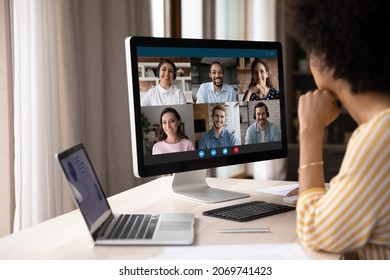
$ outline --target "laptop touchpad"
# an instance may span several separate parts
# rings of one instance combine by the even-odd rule
[[[191,223],[189,222],[177,222],[171,221],[173,222],[167,221],[165,221],[161,223],[160,230],[163,231],[186,231],[191,229]]]

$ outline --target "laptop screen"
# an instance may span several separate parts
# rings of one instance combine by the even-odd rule
[[[111,213],[110,208],[90,160],[82,144],[79,144],[59,154],[58,153],[58,158],[66,177],[70,184],[71,191],[82,214],[92,234],[107,218]]]

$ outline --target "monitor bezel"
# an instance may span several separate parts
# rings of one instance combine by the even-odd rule
[[[138,177],[145,177],[168,174],[197,170],[241,164],[287,157],[287,139],[286,116],[286,100],[284,82],[282,46],[280,42],[258,41],[226,40],[167,38],[132,36],[125,39],[129,105],[131,140],[134,175]],[[169,162],[169,164],[163,164],[145,165],[143,146],[142,126],[140,121],[141,117],[141,105],[139,84],[137,50],[138,47],[147,47],[203,48],[250,50],[264,49],[277,50],[278,77],[279,81],[280,103],[281,148],[276,150],[262,151],[251,153],[236,154],[210,158],[201,158],[183,162]]]

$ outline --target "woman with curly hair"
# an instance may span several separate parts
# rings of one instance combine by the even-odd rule
[[[285,0],[285,9],[288,21],[289,33],[295,38],[305,51],[308,57],[311,71],[318,88],[300,97],[298,108],[300,145],[299,194],[297,205],[297,226],[298,236],[304,244],[317,250],[340,253],[357,252],[360,259],[390,259],[390,85],[390,41],[388,37],[390,22],[388,0],[340,0],[336,2],[319,0]],[[329,190],[325,190],[323,166],[323,138],[325,128],[339,116],[338,101],[358,124],[349,142],[339,173],[331,181]]]

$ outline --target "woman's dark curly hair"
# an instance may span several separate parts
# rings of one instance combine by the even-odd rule
[[[341,78],[347,80],[351,85],[352,92],[357,93],[368,91],[374,91],[386,93],[390,93],[390,0],[340,0],[336,1],[316,0],[285,0],[284,6],[287,17],[288,32],[297,40],[308,56],[312,55],[323,57],[323,66],[334,70],[334,79]]]

